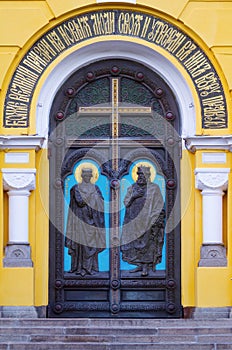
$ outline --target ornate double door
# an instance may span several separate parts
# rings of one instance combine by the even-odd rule
[[[179,172],[180,147],[178,110],[175,99],[169,87],[157,74],[141,64],[120,59],[97,62],[81,69],[70,77],[62,86],[55,97],[50,118],[49,154],[50,162],[50,247],[49,278],[49,302],[48,313],[49,317],[182,317],[182,311],[180,301],[180,227]]]

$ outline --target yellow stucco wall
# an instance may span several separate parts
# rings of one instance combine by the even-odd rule
[[[231,28],[232,5],[232,1],[191,1],[181,0],[173,1],[167,0],[163,1],[153,0],[145,0],[141,1],[137,1],[137,5],[147,6],[153,9],[169,15],[201,37],[205,43],[215,55],[223,70],[231,90],[231,76],[230,72],[232,60]],[[10,64],[16,59],[17,52],[31,39],[46,26],[59,17],[70,15],[77,12],[79,8],[87,7],[96,2],[90,1],[73,1],[75,0],[63,1],[54,0],[46,1],[8,1],[0,0],[0,49],[1,71],[1,86]],[[99,4],[94,8],[99,8],[103,5]]]
[[[218,268],[199,268],[200,248],[202,241],[202,218],[201,196],[199,191],[195,190],[194,168],[204,166],[201,162],[201,153],[192,154],[187,151],[183,151],[181,162],[181,193],[182,217],[181,230],[182,302],[183,306],[227,306],[232,304],[232,284],[230,280],[232,273],[231,235],[232,219],[232,198],[231,188],[232,180],[230,176],[227,198],[226,219],[227,225],[224,231],[225,244],[228,248],[228,267]],[[32,251],[33,268],[19,268],[11,269],[2,267],[2,259],[4,255],[4,247],[7,241],[7,196],[3,193],[2,176],[0,172],[0,282],[4,287],[0,293],[0,305],[47,305],[48,301],[48,164],[46,150],[37,152],[30,150],[30,162],[25,166],[29,168],[36,167],[37,171],[37,188],[30,197],[30,243]],[[35,41],[39,37],[56,23],[74,15],[81,11],[89,11],[111,5],[107,4],[98,4],[91,0],[65,0],[29,1],[25,0],[9,1],[0,0],[0,103],[3,104],[6,91],[13,72],[23,55]],[[225,1],[149,0],[138,0],[136,5],[127,5],[132,9],[138,9],[159,14],[167,17],[178,25],[197,41],[210,54],[210,58],[221,75],[223,85],[229,99],[232,88],[232,38],[231,33],[232,1]],[[0,167],[7,167],[4,163],[4,152],[0,152]],[[21,130],[3,130],[2,133],[20,134]],[[226,167],[230,167],[232,154],[228,153]],[[35,107],[32,112],[32,125],[35,124]],[[26,131],[32,134],[36,131],[34,127]],[[198,115],[197,125],[200,131],[200,115]],[[17,292],[12,285],[12,279],[18,287]],[[223,134],[223,131],[215,131],[210,134]],[[126,3],[114,5],[123,8]],[[231,134],[231,130],[227,129],[224,133]],[[46,79],[46,72],[40,84]],[[232,112],[229,103],[229,115]],[[39,93],[39,86],[36,93],[37,97]]]

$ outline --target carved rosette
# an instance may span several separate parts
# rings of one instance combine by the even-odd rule
[[[31,191],[35,189],[35,177],[36,169],[2,169],[3,175],[3,184],[4,190],[9,191],[16,190],[26,190]]]

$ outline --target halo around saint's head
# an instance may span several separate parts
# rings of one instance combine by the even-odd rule
[[[77,182],[80,183],[82,182],[82,176],[81,178],[82,170],[85,169],[91,169],[92,171],[92,175],[93,175],[90,181],[91,183],[95,183],[98,179],[99,175],[99,172],[97,168],[93,163],[89,162],[84,162],[80,164],[79,164],[76,169],[74,175]]]
[[[145,167],[149,167],[150,169],[151,177],[150,175],[151,182],[153,182],[155,178],[156,174],[156,170],[155,168],[150,162],[146,161],[142,161],[137,163],[133,166],[132,171],[132,177],[135,182],[136,182],[137,178],[137,173],[138,167],[145,166]]]

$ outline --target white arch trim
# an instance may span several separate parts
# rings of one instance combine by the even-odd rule
[[[79,49],[67,56],[60,62],[55,67],[48,76],[43,85],[40,92],[37,103],[36,118],[36,125],[37,135],[47,138],[49,121],[50,110],[55,96],[58,90],[70,75],[80,68],[92,62],[110,58],[121,58],[133,60],[144,64],[157,73],[163,78],[172,90],[178,103],[181,117],[181,137],[184,138],[195,135],[195,126],[196,114],[193,101],[194,101],[190,88],[180,71],[164,56],[150,48],[137,43],[121,41],[111,41],[94,43]],[[44,147],[47,145],[45,141]]]

